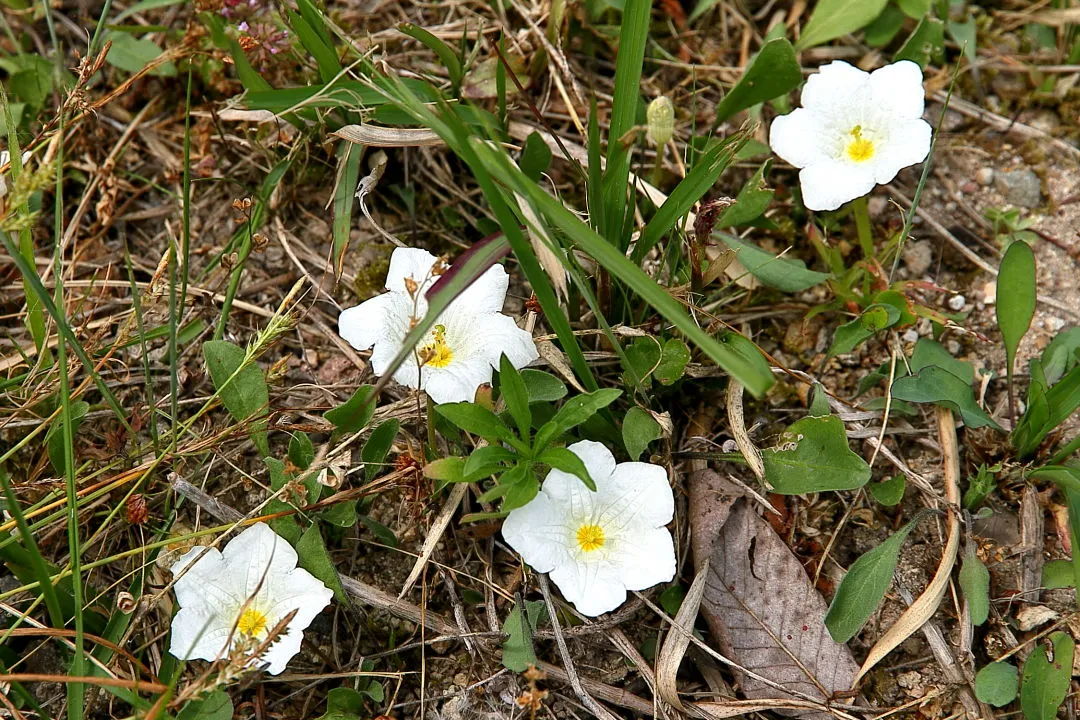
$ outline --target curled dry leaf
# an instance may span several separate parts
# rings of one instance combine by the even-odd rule
[[[737,672],[746,698],[818,699],[822,701],[849,689],[859,668],[845,645],[833,641],[823,622],[827,605],[811,583],[798,559],[734,486],[707,468],[693,473],[690,478],[692,541],[698,568],[708,558],[709,573],[700,608],[723,653],[758,678],[746,672]],[[825,717],[824,713],[791,706],[779,712],[802,717]],[[799,695],[783,693],[777,686]]]

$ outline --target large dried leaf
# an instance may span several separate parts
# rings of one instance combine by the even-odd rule
[[[796,557],[748,500],[740,498],[729,504],[734,487],[709,470],[694,473],[691,478],[691,496],[713,501],[694,508],[692,526],[696,565],[709,558],[709,577],[700,609],[726,656],[747,670],[789,691],[825,701],[832,693],[849,690],[858,667],[846,646],[833,640],[822,622],[827,608]],[[749,674],[740,672],[740,685],[746,698],[789,698],[793,696]],[[822,715],[804,710],[782,711],[797,716]]]

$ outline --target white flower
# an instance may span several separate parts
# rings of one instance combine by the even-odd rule
[[[454,300],[437,320],[426,342],[422,342],[394,374],[394,379],[404,385],[425,390],[436,403],[473,401],[478,387],[491,380],[504,352],[517,369],[537,359],[538,353],[530,333],[517,327],[512,318],[501,313],[509,281],[507,273],[501,265],[493,265]],[[392,253],[386,281],[387,292],[343,311],[339,318],[339,334],[359,351],[372,348],[371,365],[377,375],[383,375],[400,348],[413,320],[422,318],[427,311],[426,292],[439,278],[433,271],[438,258],[423,249],[399,248]]]
[[[8,165],[10,161],[10,154],[8,150],[0,151],[0,167],[4,167]],[[8,173],[6,171],[0,174],[0,199],[7,194],[7,187],[4,176]],[[23,166],[30,159],[31,154],[28,150],[22,154],[21,159]]]
[[[612,453],[599,442],[581,441],[567,447],[583,461],[597,489],[591,492],[578,477],[552,468],[534,500],[508,514],[502,529],[505,540],[536,571],[550,573],[550,578],[583,615],[594,616],[613,610],[625,601],[627,590],[641,590],[672,579],[676,568],[673,540],[665,525],[673,519],[674,499],[663,467],[638,461],[616,464]]]
[[[275,675],[281,673],[290,659],[299,652],[304,630],[333,597],[332,591],[307,571],[296,567],[299,558],[293,548],[265,524],[258,522],[228,542],[223,552],[201,546],[190,549],[170,568],[174,576],[186,571],[175,583],[174,589],[180,609],[173,619],[170,653],[179,658],[213,660],[223,657],[239,642],[258,643],[265,641],[271,630],[292,611],[297,612],[285,629],[257,660],[268,665],[267,671]]]
[[[835,210],[844,203],[869,193],[876,185],[890,182],[900,170],[925,160],[930,148],[931,126],[923,120],[924,98],[921,67],[912,61],[901,61],[867,73],[841,61],[834,61],[809,78],[802,91],[802,107],[773,121],[770,131],[770,147],[779,156],[801,170],[799,176],[805,207],[814,210]]]

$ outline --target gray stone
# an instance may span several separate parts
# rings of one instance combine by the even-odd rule
[[[982,186],[989,186],[993,182],[994,176],[994,169],[989,167],[983,167],[976,171],[974,178],[977,183]]]
[[[955,295],[948,300],[948,307],[952,310],[958,312],[964,309],[966,298],[962,295]]]
[[[948,340],[946,343],[946,348],[949,353],[954,356],[958,355],[961,352],[962,348],[961,344],[956,340]]]
[[[1013,205],[1031,208],[1036,207],[1042,204],[1041,182],[1034,172],[1028,169],[1009,170],[994,173],[994,185],[1004,196],[1006,201]]]
[[[903,260],[908,271],[911,277],[921,277],[928,271],[933,262],[933,246],[931,242],[927,240],[919,240],[921,241],[908,242],[903,251]]]

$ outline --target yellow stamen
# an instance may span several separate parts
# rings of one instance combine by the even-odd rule
[[[267,628],[267,617],[259,611],[249,607],[245,609],[240,618],[237,625],[237,629],[241,634],[254,637],[266,632]]]
[[[581,549],[586,552],[591,552],[598,549],[604,545],[605,539],[603,530],[600,526],[593,524],[587,524],[578,528],[576,535],[576,539]]]
[[[447,344],[445,337],[446,329],[444,325],[438,324],[432,331],[433,339],[432,343],[423,347],[420,352],[421,357],[424,365],[439,368],[446,368],[453,360],[454,354]]]
[[[863,137],[861,125],[856,125],[850,132],[853,138],[846,148],[846,152],[849,158],[854,161],[860,163],[864,162],[872,158],[875,153],[875,147],[873,142]]]

